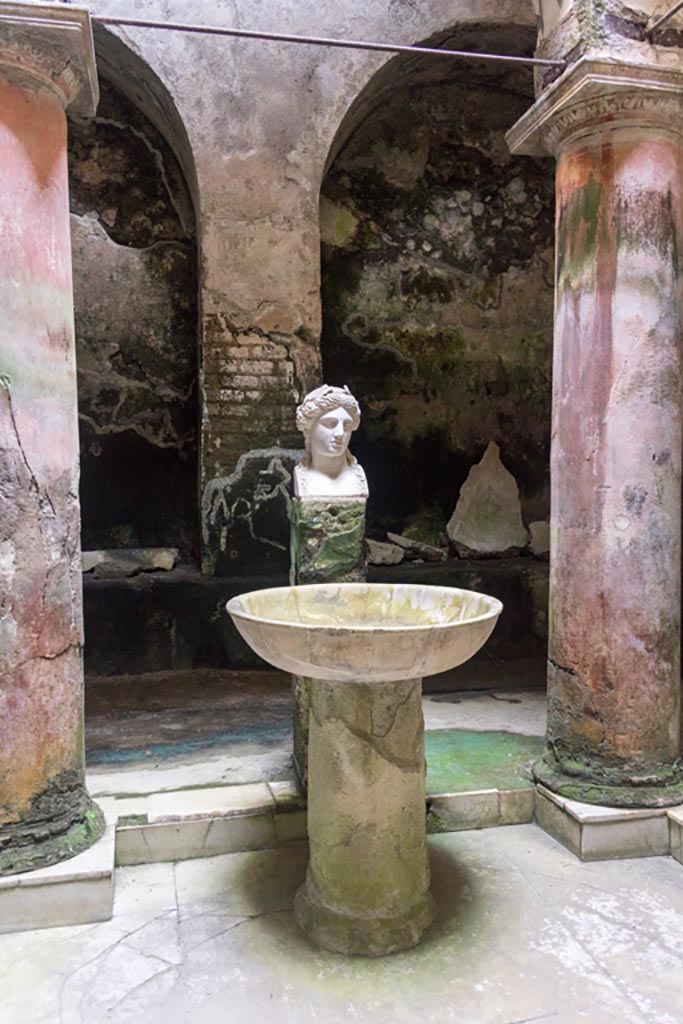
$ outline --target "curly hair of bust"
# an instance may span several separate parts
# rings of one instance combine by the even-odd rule
[[[309,451],[310,435],[316,421],[324,414],[340,407],[346,410],[352,416],[352,430],[356,430],[360,422],[360,409],[359,404],[346,385],[342,387],[326,385],[322,385],[308,394],[297,408],[296,413],[296,426],[304,434],[306,450]]]

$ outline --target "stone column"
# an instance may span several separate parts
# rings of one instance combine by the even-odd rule
[[[553,153],[557,159],[556,309],[553,382],[550,636],[548,671],[549,722],[546,753],[535,769],[536,778],[551,789],[573,799],[613,806],[662,806],[683,801],[680,754],[679,667],[681,532],[681,253],[683,249],[683,74],[653,67],[582,58],[558,79],[508,135],[514,153]]]
[[[309,749],[308,823],[310,858],[306,879],[295,900],[295,916],[302,929],[322,947],[345,954],[379,956],[415,946],[434,917],[434,903],[429,891],[429,872],[425,832],[425,778],[424,727],[421,700],[421,679],[369,684],[332,682],[316,679],[312,680]]]
[[[82,618],[78,486],[78,434],[72,294],[65,108],[93,114],[98,96],[89,14],[82,10],[43,5],[3,3],[0,10],[0,311],[0,499],[0,874],[24,871],[65,859],[90,845],[103,832],[102,814],[88,796],[84,783]]]

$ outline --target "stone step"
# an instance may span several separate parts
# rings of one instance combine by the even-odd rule
[[[284,781],[253,784],[182,789],[139,797],[117,798],[116,864],[127,865],[208,857],[220,854],[270,848],[306,840],[306,799],[294,783]],[[431,834],[534,822],[583,861],[670,855],[683,862],[683,808],[624,809],[600,807],[562,798],[541,786],[528,786],[512,789],[493,789],[448,793],[428,793],[426,801],[427,832]]]
[[[283,781],[240,785],[189,788],[135,797],[117,798],[116,863],[122,865],[191,859],[227,853],[270,848],[306,839],[306,799],[294,782]],[[534,807],[534,789],[530,786],[505,790],[494,789],[466,792],[428,794],[426,804],[427,830],[431,833],[462,830],[532,822]]]
[[[545,831],[581,859],[587,861],[670,855],[683,863],[683,808],[642,808],[636,809],[603,807],[570,800],[552,792],[541,785],[537,785],[535,801],[535,821]]]

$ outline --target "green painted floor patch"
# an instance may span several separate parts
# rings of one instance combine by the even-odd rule
[[[530,736],[502,731],[444,730],[429,730],[425,735],[427,770],[427,794],[450,793],[484,789],[513,789],[526,788],[531,785],[530,765],[543,752],[545,740],[540,736]]]

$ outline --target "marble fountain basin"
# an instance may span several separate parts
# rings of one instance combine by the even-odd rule
[[[340,583],[273,588],[243,594],[228,601],[227,609],[241,635],[257,654],[274,666],[294,674],[328,681],[374,683],[420,678],[453,668],[471,658],[489,638],[503,606],[496,598],[463,589],[414,584],[390,584]]]

